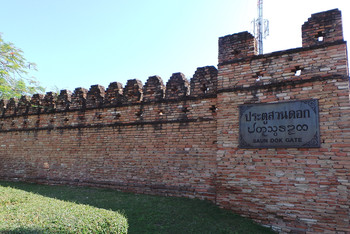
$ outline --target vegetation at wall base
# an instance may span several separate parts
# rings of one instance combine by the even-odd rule
[[[102,189],[81,187],[40,185],[18,182],[0,182],[0,233],[119,233],[238,233],[274,233],[269,229],[258,225],[250,220],[219,208],[210,202],[194,199],[145,195],[120,192],[110,189]]]

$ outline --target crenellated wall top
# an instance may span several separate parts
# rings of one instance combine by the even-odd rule
[[[205,97],[216,94],[217,86],[217,78],[218,70],[213,66],[199,67],[190,81],[181,73],[174,73],[165,86],[163,80],[158,76],[153,76],[149,77],[144,86],[141,81],[137,79],[128,80],[124,88],[121,83],[117,82],[110,83],[106,90],[102,85],[92,85],[89,90],[79,87],[72,92],[68,90],[61,90],[59,94],[48,92],[45,95],[41,94],[35,94],[31,97],[23,96],[19,99],[13,98],[9,100],[0,100],[0,116],[3,117],[27,115],[68,111],[76,111],[88,109],[100,108],[127,105],[132,105],[142,103],[159,102],[173,100],[180,100],[188,98],[198,98]]]

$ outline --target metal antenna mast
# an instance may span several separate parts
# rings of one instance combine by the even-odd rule
[[[257,3],[258,14],[258,18],[257,19],[253,21],[253,32],[256,39],[258,43],[258,52],[259,54],[263,54],[263,39],[267,39],[266,38],[269,34],[269,21],[265,19],[263,19],[263,0],[258,0]]]

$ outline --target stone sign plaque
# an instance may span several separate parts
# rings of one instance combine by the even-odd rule
[[[311,99],[309,100],[294,101],[269,104],[259,104],[243,105],[239,106],[239,148],[303,148],[320,147],[319,125],[318,100]]]

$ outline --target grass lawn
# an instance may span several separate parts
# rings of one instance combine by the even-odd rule
[[[128,224],[128,233],[255,233],[273,233],[270,229],[257,225],[250,220],[236,215],[229,211],[220,209],[210,202],[194,199],[154,196],[119,192],[115,190],[65,186],[51,186],[10,182],[0,182],[0,233],[49,233],[53,232],[72,233],[114,233],[118,231],[122,233]],[[48,229],[50,225],[56,229]]]

